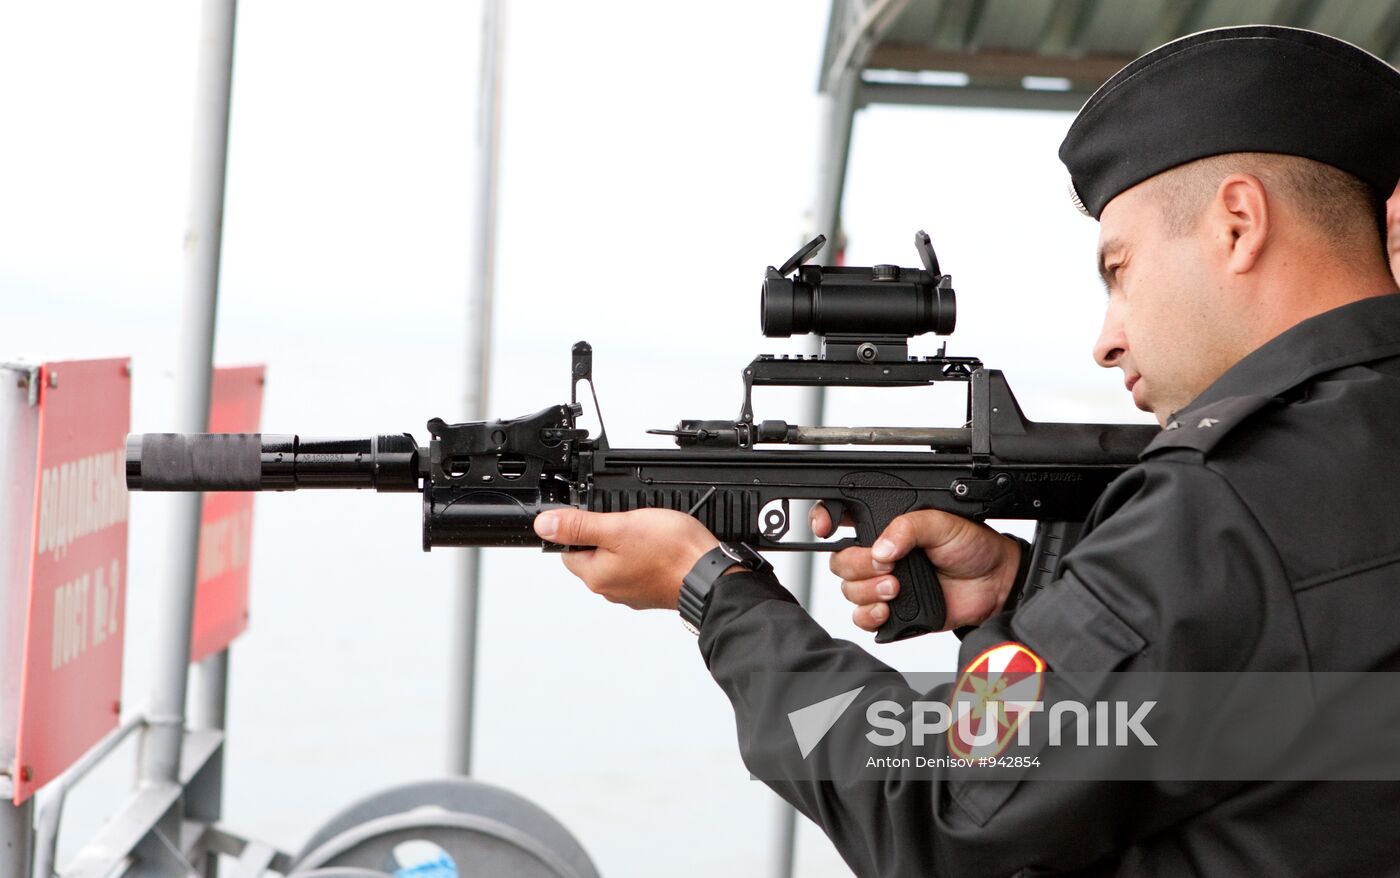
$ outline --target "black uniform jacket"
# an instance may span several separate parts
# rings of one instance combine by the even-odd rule
[[[1026,644],[1054,670],[1269,671],[1400,670],[1400,294],[1352,302],[1297,325],[1244,358],[1175,417],[1142,452],[1141,462],[1110,485],[1091,514],[1083,540],[1064,558],[1057,580],[1010,612],[994,617],[964,639],[959,664],[1006,640]],[[944,876],[1071,873],[1123,875],[1400,875],[1400,784],[1375,782],[1171,783],[1133,782],[863,782],[844,785],[802,776],[803,762],[794,759],[792,777],[769,785],[820,826],[859,876]],[[830,638],[771,576],[739,572],[717,582],[699,642],[703,658],[735,708],[740,747],[748,765],[763,747],[779,746],[753,730],[750,671],[888,671],[858,645]]]

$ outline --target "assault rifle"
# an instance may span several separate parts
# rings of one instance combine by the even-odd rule
[[[1002,373],[971,357],[948,357],[946,341],[936,356],[909,357],[908,339],[927,332],[949,335],[955,327],[955,299],[950,276],[942,273],[927,234],[914,238],[923,266],[824,267],[806,264],[825,243],[818,236],[778,268],[768,267],[762,289],[762,331],[768,338],[817,333],[822,352],[811,356],[758,356],[743,370],[743,402],[736,420],[682,420],[674,429],[648,431],[673,437],[676,449],[612,448],[602,427],[595,438],[579,427],[579,382],[587,381],[596,408],[591,346],[581,341],[572,348],[570,401],[515,419],[450,424],[435,418],[426,423],[431,442],[421,448],[411,434],[325,439],[273,434],[131,434],[127,444],[127,487],[147,491],[240,491],[355,488],[422,493],[423,550],[439,546],[564,546],[544,545],[531,529],[534,518],[547,509],[571,506],[602,512],[660,508],[689,512],[722,541],[742,541],[760,550],[835,551],[856,544],[870,546],[892,518],[912,510],[932,508],[976,519],[1032,519],[1038,522],[1032,562],[1033,587],[1053,578],[1060,556],[1072,546],[1091,507],[1108,483],[1128,468],[1158,429],[1148,425],[1037,423],[1025,419]],[[966,423],[956,427],[827,427],[755,419],[751,392],[757,386],[927,386],[940,381],[967,384]],[[941,587],[925,553],[912,552],[894,566],[901,588],[875,640],[888,642],[942,629],[946,612]],[[834,521],[853,520],[856,536],[832,540],[788,540],[792,500],[824,502]],[[850,449],[854,446],[902,446],[919,450]],[[840,451],[809,446],[847,446]]]

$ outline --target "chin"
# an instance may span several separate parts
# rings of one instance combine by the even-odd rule
[[[1134,397],[1134,405],[1138,410],[1154,415],[1160,426],[1165,427],[1170,411],[1161,412],[1148,401],[1139,401]]]

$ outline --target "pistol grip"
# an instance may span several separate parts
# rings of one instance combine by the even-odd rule
[[[899,593],[889,602],[890,616],[876,634],[876,643],[886,643],[942,630],[946,616],[943,592],[934,567],[922,548],[917,547],[895,563],[893,574],[900,583]],[[915,508],[918,493],[905,482],[887,473],[868,472],[853,474],[842,486],[842,493],[852,513],[860,545],[870,546],[894,518]]]
[[[899,593],[889,602],[890,616],[877,632],[876,643],[887,643],[941,630],[945,622],[946,610],[941,585],[933,565],[922,548],[916,547],[907,555],[896,562],[893,574],[900,583]]]

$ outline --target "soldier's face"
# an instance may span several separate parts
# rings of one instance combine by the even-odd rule
[[[1154,413],[1164,427],[1171,413],[1183,408],[1230,366],[1228,341],[1232,318],[1221,290],[1222,279],[1211,261],[1208,240],[1213,231],[1203,226],[1186,235],[1168,236],[1163,226],[1163,213],[1147,184],[1142,184],[1115,197],[1105,208],[1100,217],[1099,266],[1109,295],[1104,323],[1093,353],[1096,361],[1105,368],[1120,368],[1137,408]]]
[[[1387,202],[1387,244],[1392,274],[1400,285],[1400,186],[1397,187]]]

